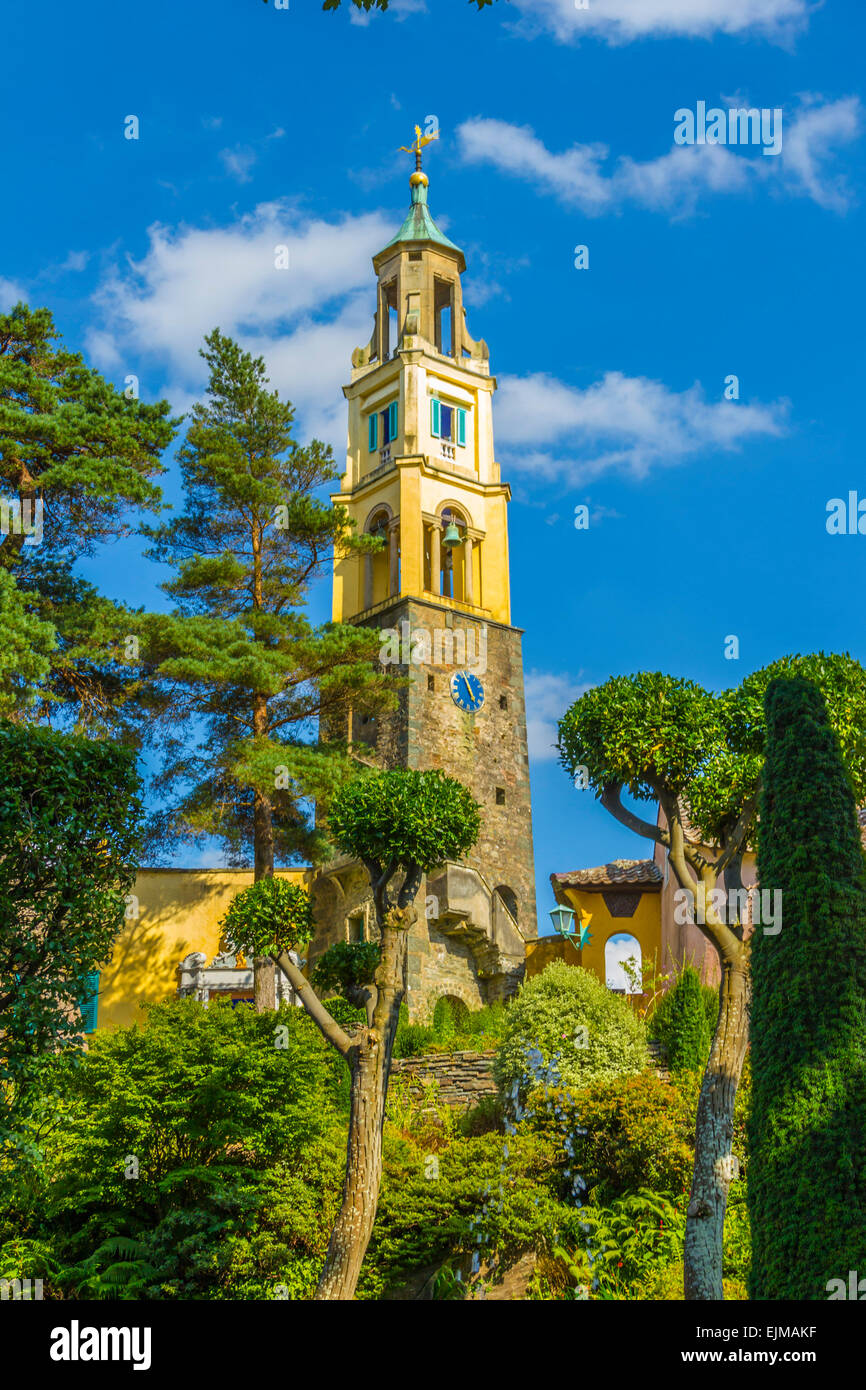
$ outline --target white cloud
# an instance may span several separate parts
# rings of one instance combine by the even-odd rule
[[[219,156],[228,174],[242,183],[249,182],[252,176],[250,171],[255,164],[258,157],[255,151],[249,146],[237,146],[220,150]]]
[[[805,28],[814,5],[808,0],[590,0],[586,9],[578,9],[574,0],[511,0],[523,17],[520,28],[526,33],[549,31],[562,43],[576,42],[586,36],[595,36],[613,45],[653,37],[709,38],[715,35],[755,35],[780,43],[789,43],[794,35]]]
[[[785,171],[800,192],[822,206],[840,212],[845,211],[850,201],[850,195],[842,176],[830,177],[822,167],[822,161],[833,146],[854,141],[860,133],[862,110],[858,97],[848,97],[829,104],[821,104],[820,97],[807,97],[796,121],[784,136],[782,159]]]
[[[90,258],[90,253],[86,251],[70,251],[65,260],[58,268],[61,271],[82,272],[86,267]]]
[[[527,736],[529,757],[535,761],[552,761],[558,757],[556,746],[557,736],[557,721],[562,718],[571,704],[591,687],[563,674],[537,671],[533,669],[527,672],[525,678],[525,692],[527,719]]]
[[[0,277],[0,311],[6,311],[20,300],[27,301],[28,297],[25,288],[19,283],[4,277]]]
[[[680,217],[692,213],[702,194],[747,193],[763,185],[793,196],[805,196],[824,207],[843,212],[851,200],[843,178],[827,168],[839,148],[856,140],[862,127],[862,110],[858,97],[849,97],[825,103],[818,97],[805,97],[793,115],[783,109],[781,154],[766,157],[760,151],[720,145],[673,145],[674,111],[670,123],[671,149],[656,158],[641,162],[624,155],[611,164],[609,147],[599,143],[575,145],[559,153],[550,151],[531,129],[492,118],[472,118],[457,128],[461,157],[469,164],[486,164],[534,184],[566,206],[575,206],[588,215],[600,215],[634,205]]]
[[[351,349],[370,340],[375,302],[371,258],[394,234],[393,220],[374,213],[333,223],[302,216],[290,203],[265,203],[227,227],[213,228],[151,226],[148,250],[141,261],[116,267],[95,296],[100,320],[86,338],[93,359],[105,370],[133,369],[140,358],[155,360],[165,374],[172,399],[185,399],[204,385],[207,370],[198,353],[205,335],[216,326],[265,359],[273,386],[295,403],[302,429],[343,447],[345,440],[345,407],[340,388],[349,375]],[[289,269],[275,269],[275,247],[288,246]]]
[[[699,383],[679,393],[659,382],[608,371],[601,380],[581,390],[542,373],[503,379],[497,397],[495,425],[501,453],[509,468],[553,480],[561,479],[578,486],[613,470],[642,478],[655,466],[668,466],[711,451],[736,451],[751,438],[781,436],[786,429],[787,402],[747,404],[723,399],[708,401]]]

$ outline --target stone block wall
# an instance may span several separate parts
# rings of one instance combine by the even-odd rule
[[[495,1097],[498,1091],[493,1078],[493,1053],[464,1051],[450,1053],[430,1054],[417,1058],[397,1059],[391,1063],[391,1081],[408,1082],[412,1096],[421,1098],[433,1082],[438,1086],[438,1102],[464,1110],[476,1106],[485,1097]]]

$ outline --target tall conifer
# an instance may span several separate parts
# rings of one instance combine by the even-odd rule
[[[163,587],[175,601],[175,611],[143,619],[147,655],[170,698],[166,764],[157,785],[171,805],[161,821],[166,841],[212,835],[222,840],[231,864],[252,864],[256,880],[272,875],[276,864],[320,856],[326,847],[321,831],[311,824],[309,798],[327,799],[351,769],[345,742],[316,743],[316,720],[348,732],[348,708],[373,712],[390,701],[389,680],[375,665],[381,640],[378,631],[336,623],[313,629],[303,612],[312,580],[329,564],[335,539],[348,548],[377,548],[382,542],[352,537],[344,509],[316,499],[317,490],[335,477],[331,450],[316,440],[303,447],[292,436],[294,408],[268,387],[264,364],[215,329],[202,352],[211,372],[206,402],[195,405],[180,457],[184,488],[184,512],[150,532],[153,556],[171,565],[176,573]],[[273,1007],[273,966],[260,963],[255,991],[259,1007]]]
[[[866,1273],[866,879],[854,798],[820,690],[804,679],[776,679],[767,687],[767,739],[759,848],[759,876],[762,890],[782,891],[781,930],[773,936],[757,926],[753,940],[752,1060],[753,1094],[747,1179],[753,1246],[750,1298],[823,1301],[833,1278],[847,1281],[850,1270]]]

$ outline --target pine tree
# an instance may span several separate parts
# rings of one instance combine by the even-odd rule
[[[35,720],[57,720],[82,730],[140,739],[147,702],[133,702],[141,687],[141,672],[128,639],[137,632],[135,616],[72,573],[75,562],[98,544],[131,533],[136,508],[158,508],[161,492],[153,479],[163,471],[159,456],[172,440],[176,426],[166,402],[146,403],[113,387],[78,354],[62,348],[50,311],[19,304],[0,318],[0,572],[0,634],[6,647],[31,645],[15,676],[0,680],[0,705],[8,714]]]
[[[767,742],[759,849],[760,890],[781,893],[781,931],[770,935],[757,926],[752,942],[753,985],[752,1034],[753,1107],[749,1127],[748,1197],[754,1246],[749,1296],[754,1299],[824,1300],[831,1279],[847,1280],[850,1271],[866,1272],[866,879],[854,799],[822,694],[804,679],[776,679],[767,687]]]
[[[155,787],[171,804],[160,820],[164,841],[215,836],[222,840],[229,863],[253,865],[256,880],[273,875],[275,864],[322,858],[328,846],[321,829],[311,824],[309,798],[326,802],[352,769],[345,741],[313,742],[316,720],[347,730],[349,707],[372,713],[393,702],[391,681],[377,666],[379,632],[345,624],[313,629],[301,610],[313,579],[329,563],[334,540],[351,549],[377,548],[382,542],[351,536],[344,509],[317,501],[315,491],[334,476],[331,451],[316,440],[303,448],[292,438],[293,407],[269,389],[264,364],[215,329],[202,352],[211,372],[206,402],[195,405],[184,445],[178,452],[186,500],[181,516],[149,532],[153,557],[173,566],[176,576],[162,587],[177,603],[173,613],[145,617],[146,658],[155,670],[170,708],[166,763]],[[273,1007],[273,970],[257,969],[258,1007]]]

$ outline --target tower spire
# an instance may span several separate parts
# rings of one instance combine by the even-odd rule
[[[428,180],[422,169],[422,151],[424,146],[439,138],[438,127],[431,135],[423,135],[420,125],[415,125],[415,139],[409,147],[399,147],[402,152],[415,153],[415,172],[410,178],[410,184],[414,189],[419,184],[427,185]]]

